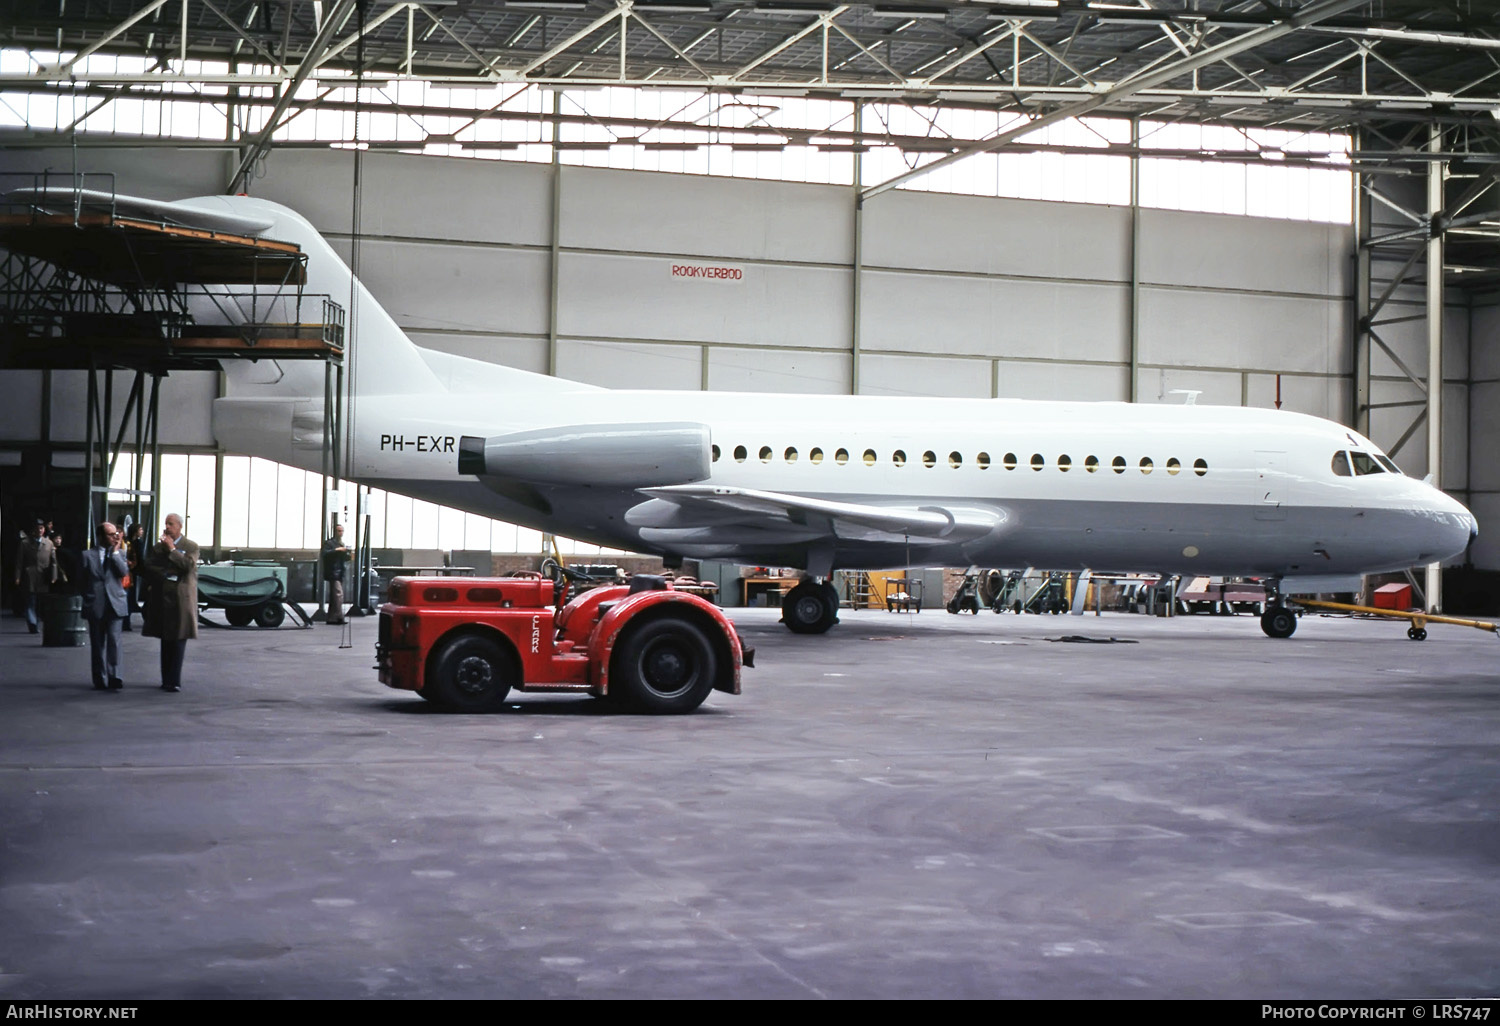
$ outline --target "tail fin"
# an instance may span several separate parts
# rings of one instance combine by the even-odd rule
[[[345,309],[346,359],[351,394],[376,395],[441,392],[445,391],[415,346],[387,312],[358,280],[324,237],[304,217],[279,204],[249,197],[212,196],[179,202],[178,208],[201,213],[228,213],[246,219],[261,219],[271,223],[263,233],[265,237],[298,244],[307,256],[307,281],[304,294],[324,294]],[[248,375],[248,380],[238,381],[228,366],[231,395],[247,384],[264,395],[264,385],[252,385],[255,375]],[[321,367],[311,374],[292,375],[288,376],[316,378],[316,390],[310,393],[314,398],[322,395]],[[302,370],[315,371],[310,365]]]
[[[118,218],[136,218],[228,235],[296,243],[307,257],[305,286],[255,286],[253,303],[243,287],[209,287],[188,305],[214,323],[229,319],[283,322],[307,320],[308,299],[324,296],[344,310],[346,384],[354,406],[345,413],[351,426],[361,398],[381,396],[440,397],[454,393],[517,394],[542,390],[564,392],[593,391],[592,386],[418,348],[311,223],[295,211],[274,202],[246,196],[213,196],[167,201],[71,187],[42,187],[10,191],[4,199],[49,213],[107,213]],[[323,449],[325,374],[322,362],[232,359],[222,361],[227,393],[215,402],[213,420],[215,438],[226,448],[312,469]]]

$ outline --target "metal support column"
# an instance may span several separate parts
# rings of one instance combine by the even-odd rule
[[[1427,187],[1427,213],[1430,220],[1429,235],[1426,246],[1426,297],[1428,360],[1427,381],[1427,461],[1431,482],[1437,487],[1442,488],[1442,435],[1444,280],[1444,230],[1441,222],[1444,206],[1444,187],[1447,169],[1445,161],[1434,159],[1429,164]],[[1433,562],[1426,569],[1426,609],[1430,612],[1442,612],[1441,565]],[[1434,154],[1442,152],[1443,130],[1434,124],[1430,130],[1429,147]]]
[[[560,233],[562,194],[562,168],[559,149],[556,144],[559,129],[560,91],[554,90],[550,92],[552,117],[549,121],[552,142],[551,223],[549,276],[549,304],[547,370],[549,376],[556,376],[558,367],[558,328],[560,261]]]
[[[334,401],[333,364],[325,362],[323,405],[323,433],[320,456],[321,487],[318,550],[314,563],[315,618],[326,619],[325,585],[321,546],[324,539],[331,536],[330,510],[328,501],[331,484],[330,472],[332,459],[337,443],[333,430],[334,418]]]
[[[215,562],[223,560],[223,492],[224,470],[224,452],[220,450],[214,454],[214,527],[212,537],[212,557]]]
[[[52,474],[53,445],[52,440],[52,401],[53,371],[45,368],[42,372],[41,388],[40,429],[40,483],[44,491],[50,489]]]
[[[161,510],[161,457],[159,433],[159,397],[162,372],[153,372],[151,394],[149,406],[149,422],[148,434],[152,452],[150,493],[152,497],[152,524],[147,533],[146,542],[150,546],[159,534],[165,516],[169,511]]]
[[[145,452],[145,434],[147,411],[143,392],[141,405],[137,409],[135,421],[135,434],[131,483],[134,496],[133,514],[135,523],[144,523],[144,513],[141,494]],[[222,497],[222,472],[216,472],[216,505],[215,516],[217,540],[218,527]],[[148,545],[151,540],[149,534],[143,541]],[[155,498],[153,494],[151,504],[154,511]]]
[[[853,153],[853,197],[854,203],[852,229],[851,282],[851,354],[850,395],[860,394],[861,318],[863,226],[862,164],[862,153],[856,148]],[[855,100],[853,116],[853,131],[857,146],[861,137],[863,101]]]
[[[107,487],[109,460],[108,451],[110,427],[113,415],[113,366],[104,369],[104,398],[98,430],[98,470],[100,478],[97,485]],[[107,517],[107,492],[103,492],[89,524],[96,524]],[[93,543],[92,526],[85,526],[85,536]],[[89,483],[91,490],[95,487],[95,482],[91,473]]]
[[[1138,118],[1131,118],[1130,193],[1129,313],[1128,328],[1129,376],[1126,399],[1131,403],[1138,402],[1138,390],[1140,343],[1140,244],[1141,215],[1140,196],[1140,124]]]
[[[1352,175],[1353,233],[1353,348],[1353,408],[1351,412],[1351,422],[1357,431],[1366,437],[1370,436],[1371,375],[1371,341],[1369,336],[1371,316],[1371,249],[1365,244],[1372,234],[1372,202],[1365,192],[1366,185],[1364,172],[1357,171]],[[1357,152],[1363,148],[1363,131],[1355,130],[1352,149]]]
[[[86,430],[84,452],[84,500],[86,504],[82,530],[85,545],[90,545],[93,541],[91,524],[95,523],[93,501],[94,503],[94,445],[98,404],[97,367],[91,354],[87,374],[86,419]]]

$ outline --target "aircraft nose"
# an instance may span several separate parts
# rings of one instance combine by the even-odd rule
[[[1478,539],[1478,527],[1476,518],[1464,505],[1446,494],[1440,493],[1442,502],[1440,506],[1446,526],[1444,530],[1443,547],[1451,550],[1443,558],[1450,558],[1463,552]]]

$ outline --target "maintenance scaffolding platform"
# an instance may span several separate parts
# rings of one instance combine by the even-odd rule
[[[141,456],[159,454],[158,407],[160,379],[177,370],[215,370],[233,360],[321,360],[325,364],[324,475],[340,476],[345,309],[330,296],[306,293],[307,257],[299,245],[244,231],[214,231],[211,211],[189,225],[174,217],[170,205],[118,197],[112,174],[0,174],[0,369],[87,372],[87,526],[101,518],[110,492],[132,496],[139,521],[143,503],[154,507],[159,480],[143,489]],[[108,487],[132,423],[137,478],[132,489]],[[114,409],[114,371],[135,372],[124,407]],[[42,439],[44,449],[75,447]],[[160,459],[152,459],[153,479],[159,474]]]

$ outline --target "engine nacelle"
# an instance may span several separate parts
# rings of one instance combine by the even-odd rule
[[[708,479],[711,468],[710,428],[698,422],[578,425],[525,431],[484,438],[463,435],[459,443],[458,473],[501,477],[539,484],[638,487],[689,483]]]

